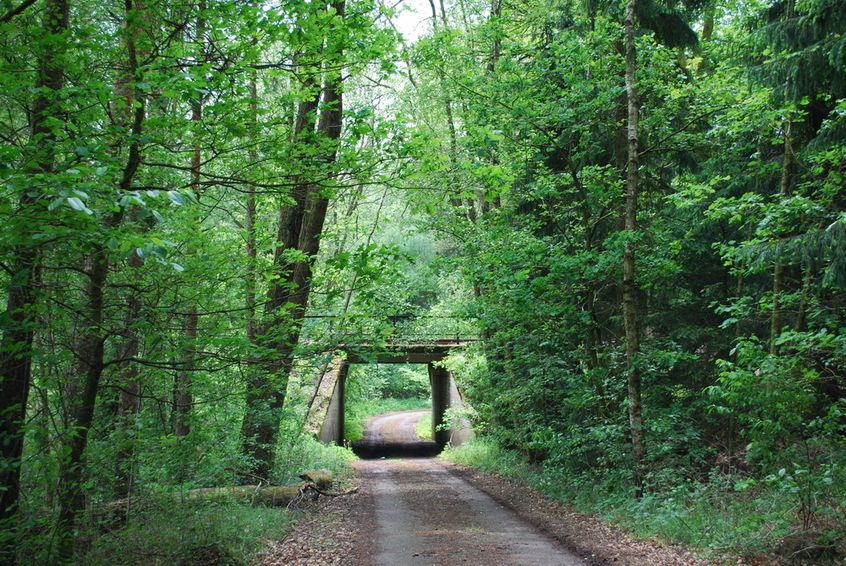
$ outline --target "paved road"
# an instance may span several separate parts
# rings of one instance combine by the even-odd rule
[[[374,558],[376,566],[453,566],[465,564],[475,566],[568,566],[583,565],[584,561],[565,550],[486,494],[454,475],[442,464],[433,458],[381,459],[360,460],[357,464],[359,476],[368,483],[375,507],[377,552]],[[418,417],[394,415],[381,419],[375,419],[370,423],[372,438],[390,439],[392,443],[401,438],[409,438],[408,432],[394,429],[410,426],[412,433]]]

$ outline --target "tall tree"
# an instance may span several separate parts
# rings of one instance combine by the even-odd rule
[[[639,106],[636,81],[637,61],[635,38],[637,0],[628,0],[624,19],[625,39],[625,58],[626,62],[625,81],[627,105],[627,137],[628,155],[626,172],[625,223],[626,236],[623,263],[623,309],[626,343],[627,380],[630,428],[633,449],[632,454],[635,483],[638,495],[642,494],[644,476],[641,463],[645,454],[644,428],[641,399],[640,337],[637,318],[636,252],[639,175],[639,151],[638,124]]]
[[[309,49],[299,54],[295,62],[307,75],[302,87],[304,99],[299,103],[293,135],[297,150],[305,159],[304,168],[295,174],[290,196],[279,209],[274,257],[274,272],[265,303],[265,322],[258,333],[270,363],[263,366],[261,373],[254,373],[248,385],[245,414],[242,426],[245,451],[254,461],[253,475],[267,479],[275,464],[277,437],[289,379],[311,289],[312,263],[319,249],[319,242],[331,193],[326,181],[331,178],[342,129],[343,108],[342,99],[343,62],[345,43],[343,28],[345,1],[339,1],[315,10],[309,17],[322,17],[327,13],[333,22],[325,27],[325,36],[310,39],[313,43]]]
[[[60,113],[60,97],[64,83],[65,54],[70,23],[70,2],[66,0],[47,0],[42,18],[43,35],[37,47],[38,58],[36,77],[32,90],[35,94],[29,113],[31,154],[27,156],[26,174],[32,177],[31,189],[24,184],[20,190],[17,216],[23,220],[19,227],[20,240],[14,247],[14,254],[7,268],[11,276],[6,291],[7,302],[3,320],[3,334],[0,343],[0,446],[2,462],[0,470],[0,529],[12,529],[19,513],[20,489],[20,470],[25,430],[27,405],[32,379],[32,358],[39,301],[38,282],[40,245],[34,237],[38,228],[25,220],[33,215],[38,195],[35,187],[47,182],[55,166],[55,121]],[[0,540],[0,558],[10,564],[16,563],[16,538],[3,536]]]

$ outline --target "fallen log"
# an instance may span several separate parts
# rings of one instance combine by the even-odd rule
[[[315,469],[311,470],[304,470],[298,477],[307,482],[313,483],[317,488],[325,490],[331,487],[333,480],[333,474],[330,470],[324,469]]]
[[[200,488],[179,492],[174,492],[160,496],[177,501],[192,501],[223,502],[236,500],[255,505],[278,506],[293,506],[310,494],[316,497],[320,495],[334,497],[351,494],[357,492],[357,487],[345,492],[333,492],[329,491],[333,483],[333,475],[331,471],[322,469],[304,471],[299,476],[305,481],[279,486],[248,485],[207,488]],[[158,498],[127,498],[97,505],[90,509],[89,516],[93,518],[105,519],[106,522],[122,522],[130,508],[137,509],[154,503]]]

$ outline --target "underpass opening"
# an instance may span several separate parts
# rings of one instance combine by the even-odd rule
[[[345,441],[349,442],[357,455],[362,458],[405,457],[430,457],[438,454],[443,447],[434,441],[433,389],[427,364],[379,363],[356,363],[350,365],[345,377],[345,401],[344,421]]]
[[[384,365],[404,365],[406,374],[416,374],[418,384],[425,379],[428,385],[431,399],[431,420],[432,440],[424,443],[406,438],[400,441],[355,442],[352,447],[360,457],[372,457],[431,456],[440,452],[447,444],[458,445],[472,437],[472,432],[466,419],[447,420],[447,410],[452,407],[462,407],[462,398],[451,373],[438,363],[456,348],[466,345],[466,341],[443,340],[432,343],[393,345],[375,352],[360,348],[341,349],[345,354],[337,359],[322,381],[332,384],[331,400],[327,409],[321,410],[322,420],[318,435],[322,442],[348,445],[346,427],[347,382],[351,372],[365,371],[351,368],[362,366],[366,368],[378,368]],[[420,367],[426,367],[424,379]],[[390,423],[384,426],[401,426]],[[407,421],[402,427],[409,426]],[[419,369],[410,369],[416,365]],[[387,370],[370,370],[378,372]]]

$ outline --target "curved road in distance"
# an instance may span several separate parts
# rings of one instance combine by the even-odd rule
[[[417,436],[415,430],[418,423],[423,416],[431,413],[431,409],[416,410],[387,413],[373,417],[366,424],[363,439],[353,445],[354,452],[362,458],[413,457],[430,457],[436,455],[440,452],[440,448],[433,440],[424,440]]]

